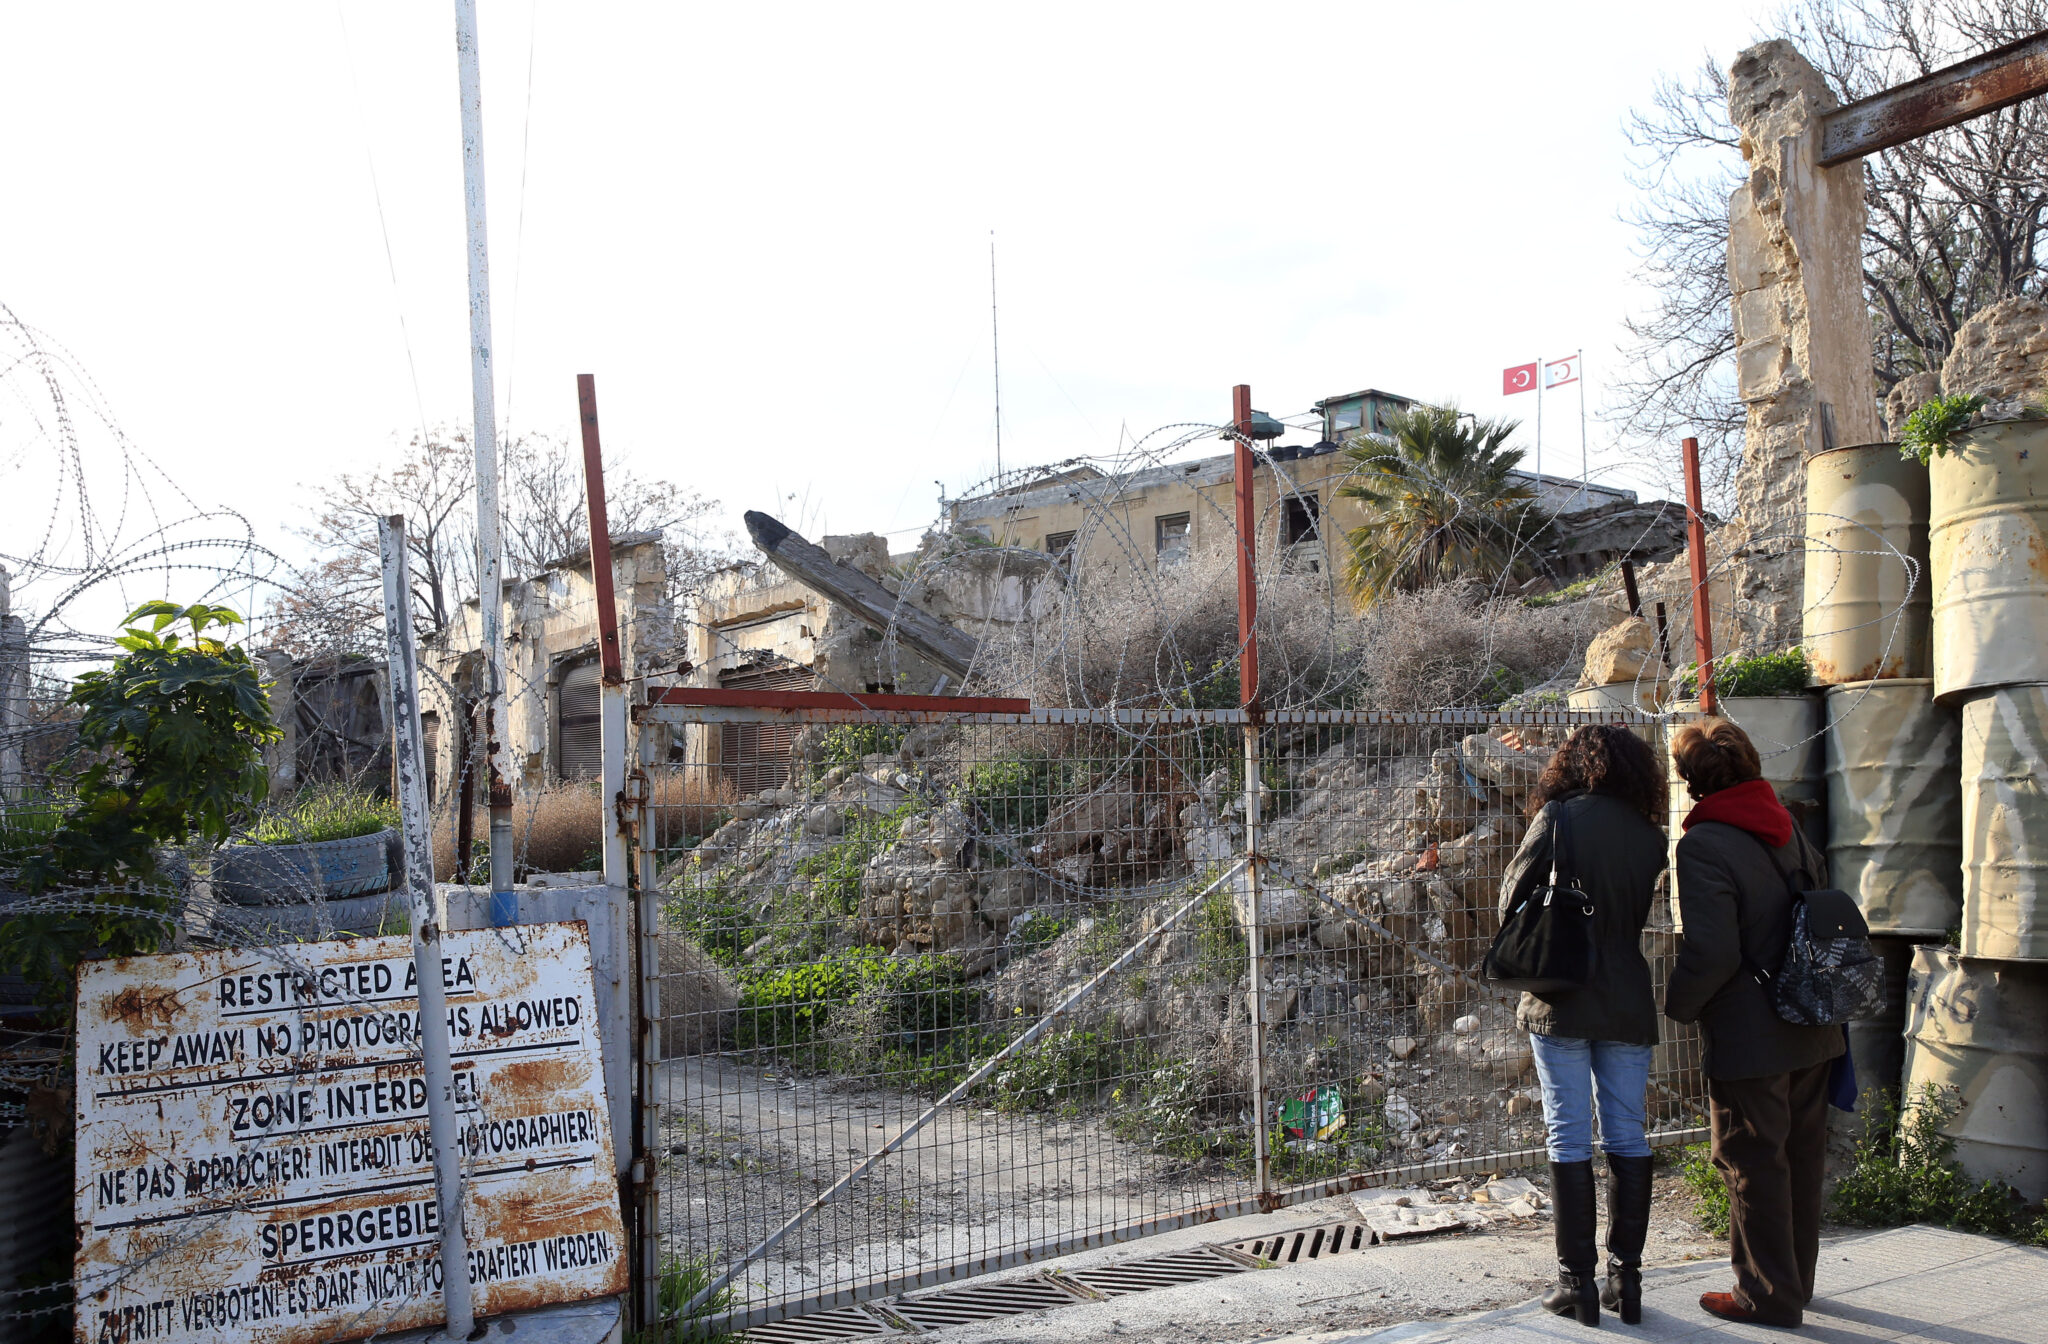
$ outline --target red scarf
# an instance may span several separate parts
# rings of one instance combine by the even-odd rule
[[[1774,849],[1792,840],[1794,822],[1769,783],[1759,777],[1712,793],[1693,807],[1681,824],[1687,830],[1702,822],[1717,822],[1732,825],[1754,834]]]

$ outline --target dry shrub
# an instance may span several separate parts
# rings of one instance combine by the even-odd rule
[[[599,786],[591,782],[562,783],[517,798],[512,812],[517,866],[539,872],[566,872],[597,868],[602,844]]]
[[[651,801],[654,807],[655,846],[663,849],[679,847],[687,839],[704,836],[730,818],[730,809],[736,798],[732,785],[713,766],[695,765],[658,769],[650,774]]]
[[[1613,619],[1596,600],[1536,608],[1471,581],[1453,582],[1414,594],[1395,594],[1360,612],[1343,585],[1326,573],[1280,573],[1261,576],[1258,624],[1262,696],[1270,708],[1357,708],[1407,710],[1496,705],[1509,696],[1575,678],[1590,640]],[[1238,694],[1236,577],[1227,557],[1196,557],[1168,571],[1165,581],[1150,573],[1079,576],[1061,597],[1059,609],[1034,627],[1021,627],[985,641],[976,680],[995,693],[1025,695],[1042,704],[1068,706],[1236,705]]]

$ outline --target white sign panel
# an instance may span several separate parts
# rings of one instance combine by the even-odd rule
[[[402,936],[86,962],[78,981],[76,1214],[80,1230],[76,1338],[84,1344],[193,1340],[288,1344],[346,1340],[442,1322],[439,1237],[410,939]],[[627,1272],[586,927],[580,921],[446,934],[443,969],[462,1132],[469,1275],[479,1316],[624,1292]]]

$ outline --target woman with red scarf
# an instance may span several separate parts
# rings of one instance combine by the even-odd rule
[[[1726,1320],[1797,1327],[1813,1294],[1818,1249],[1830,1063],[1846,1049],[1840,1026],[1795,1026],[1778,1015],[1757,972],[1781,964],[1791,933],[1791,890],[1825,887],[1826,865],[1761,775],[1759,755],[1744,731],[1729,721],[1711,718],[1681,727],[1672,739],[1672,759],[1694,801],[1675,852],[1675,878],[1683,935],[1666,993],[1665,1014],[1679,1022],[1698,1022],[1703,1031],[1713,1159],[1729,1191],[1734,1291],[1703,1294],[1701,1308]]]

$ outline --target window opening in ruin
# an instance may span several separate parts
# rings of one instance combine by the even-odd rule
[[[1290,546],[1319,539],[1320,502],[1317,491],[1287,496],[1283,501],[1282,540],[1284,545]]]
[[[1177,564],[1187,559],[1190,543],[1191,515],[1184,512],[1159,516],[1155,521],[1155,533],[1157,557],[1160,564]]]
[[[1057,559],[1067,560],[1077,534],[1074,530],[1047,534],[1045,541],[1044,551]]]

